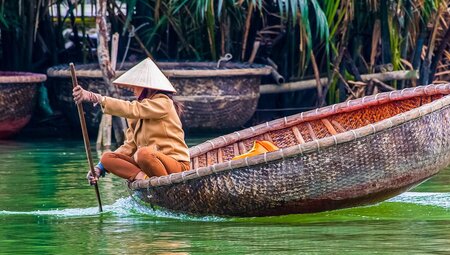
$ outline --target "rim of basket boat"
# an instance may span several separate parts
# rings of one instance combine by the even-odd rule
[[[301,154],[302,155],[314,152],[343,143],[350,142],[363,137],[375,134],[418,118],[443,108],[450,104],[450,96],[445,96],[440,99],[408,111],[369,125],[327,137],[281,149],[276,151],[236,160],[232,160],[182,172],[159,177],[155,177],[145,180],[134,181],[129,185],[131,189],[147,188],[173,184],[178,183],[224,171],[236,170],[240,168],[253,166],[261,164],[266,164],[273,161],[281,160]],[[191,158],[198,156],[211,150],[226,146],[233,143],[262,134],[266,132],[285,128],[296,125],[300,123],[323,118],[334,114],[354,111],[358,109],[381,104],[389,102],[407,99],[419,96],[428,96],[440,94],[450,94],[450,84],[443,84],[441,85],[430,85],[377,94],[333,105],[275,120],[210,140],[191,148]],[[279,127],[273,130],[273,126]]]
[[[32,73],[28,72],[16,72],[0,71],[0,84],[7,83],[35,83],[42,82],[46,81],[47,77],[45,74]]]
[[[194,70],[172,69],[166,69],[161,71],[168,77],[178,78],[213,77],[219,76],[222,77],[245,76],[261,76],[270,74],[272,70],[272,66],[253,64],[253,67],[244,64],[234,63],[229,63],[229,68],[225,69],[206,69],[204,70],[200,69]],[[88,78],[103,78],[102,72],[99,68],[98,64],[85,64],[77,66],[82,66],[83,68],[76,71],[77,77]],[[211,62],[159,62],[157,66],[165,68],[166,66],[170,68],[187,66],[188,67],[213,67],[218,64]],[[60,65],[47,69],[47,75],[50,77],[70,77],[71,75],[70,70],[64,65]],[[118,77],[127,71],[125,70],[116,70],[116,76]],[[243,68],[239,68],[239,66],[243,66]]]

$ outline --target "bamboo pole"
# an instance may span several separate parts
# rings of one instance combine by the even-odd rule
[[[260,93],[263,94],[282,93],[302,90],[316,88],[317,84],[316,78],[311,80],[306,80],[294,82],[290,82],[282,84],[283,85],[272,84],[260,85]],[[373,79],[376,79],[380,81],[403,80],[419,79],[418,72],[414,70],[408,71],[396,71],[384,73],[378,73],[361,75],[362,81],[369,81]],[[319,82],[323,85],[328,83],[328,78],[321,78]]]
[[[97,177],[95,172],[94,169],[92,158],[90,145],[87,128],[86,125],[83,108],[81,103],[76,105],[78,106],[77,107],[81,126],[83,137],[85,148],[86,154],[88,161],[89,166],[91,175],[95,177]],[[70,63],[70,67],[71,71],[73,87],[76,87],[78,84],[76,74],[75,67],[73,63]],[[100,195],[97,183],[94,183],[94,186],[98,203],[99,208],[99,212],[102,212],[102,205],[100,197]]]

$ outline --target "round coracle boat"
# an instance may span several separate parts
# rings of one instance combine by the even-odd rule
[[[69,65],[59,65],[50,68],[46,71],[51,85],[55,94],[56,100],[56,105],[65,115],[69,121],[70,125],[76,129],[80,129],[80,121],[78,115],[78,110],[76,105],[73,100],[72,91],[73,87]],[[103,80],[101,71],[98,64],[83,64],[81,65],[76,65],[77,82],[82,87],[90,91],[104,95],[109,95],[108,88]],[[84,103],[83,108],[85,115],[86,125],[89,132],[91,135],[97,134],[98,128],[101,120],[102,114],[100,106],[95,106],[89,103]],[[128,90],[114,87],[115,97],[125,100],[133,100],[135,98],[132,92]]]
[[[286,117],[216,138],[190,148],[192,170],[170,175],[131,182],[129,187],[137,198],[150,205],[175,212],[197,215],[262,216],[317,212],[370,204],[384,200],[406,191],[436,174],[450,163],[450,94],[450,84],[425,86],[378,94]],[[271,142],[281,149],[235,160],[230,159],[249,150],[254,142],[263,140]]]
[[[183,128],[187,130],[215,130],[234,129],[240,127],[251,118],[255,111],[259,97],[259,88],[261,76],[270,74],[271,68],[263,65],[236,63],[222,63],[217,69],[217,63],[201,62],[159,62],[158,65],[171,82],[177,91],[175,98],[184,104],[184,112],[182,116]],[[47,72],[54,82],[56,92],[60,106],[68,115],[74,125],[78,126],[77,110],[71,97],[72,85],[68,65],[51,67]],[[97,64],[76,65],[78,82],[83,88],[102,94],[106,94],[106,86],[102,78],[102,74]],[[98,128],[101,118],[101,108],[85,105],[87,128],[91,130]],[[118,94],[121,99],[132,100],[132,95],[126,90],[118,89]],[[123,66],[123,70],[117,71],[117,76],[121,75],[124,71],[130,69],[134,64],[129,63]]]
[[[46,75],[33,73],[21,72],[8,72],[0,71],[0,139],[6,138],[20,131],[29,121],[32,115],[32,113],[36,104],[37,84],[44,82],[46,79]]]

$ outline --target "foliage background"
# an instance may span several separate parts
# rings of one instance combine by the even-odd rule
[[[174,60],[215,61],[226,53],[232,53],[234,61],[248,61],[256,43],[260,45],[255,58],[256,63],[274,63],[286,80],[293,81],[318,77],[329,77],[327,86],[318,86],[316,91],[319,104],[342,101],[353,94],[357,97],[377,92],[384,88],[375,84],[346,84],[346,80],[360,81],[360,74],[392,70],[419,70],[421,79],[416,83],[394,82],[388,85],[397,88],[447,80],[447,69],[450,56],[448,49],[450,16],[448,1],[440,0],[266,0],[129,0],[117,1],[107,0],[111,34],[117,32],[121,35],[119,57],[127,51],[127,57],[141,58],[149,54],[159,60]],[[0,0],[1,59],[0,70],[44,71],[49,66],[70,61],[95,62],[95,33],[88,32],[95,26],[95,18],[87,14],[96,12],[96,2],[85,0]],[[299,93],[290,93],[287,97],[303,100]],[[129,34],[136,34],[128,44]],[[64,32],[66,28],[74,33]]]

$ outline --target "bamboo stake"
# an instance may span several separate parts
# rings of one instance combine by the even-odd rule
[[[117,59],[118,49],[119,39],[119,35],[120,34],[116,33],[112,35],[111,52],[111,68],[115,71],[116,71]]]
[[[255,41],[253,47],[251,55],[248,61],[251,64],[253,64],[254,61],[257,53],[259,49],[261,42],[259,41]]]
[[[77,107],[81,126],[83,137],[85,148],[87,158],[90,169],[90,172],[92,176],[97,177],[95,172],[94,169],[91,152],[89,139],[84,114],[83,108],[81,103],[76,105],[78,106]],[[76,74],[75,67],[73,63],[70,63],[70,67],[71,71],[73,87],[75,88],[78,84]],[[97,183],[94,183],[94,186],[98,203],[99,208],[99,212],[102,212],[102,205],[100,197],[100,195]]]

